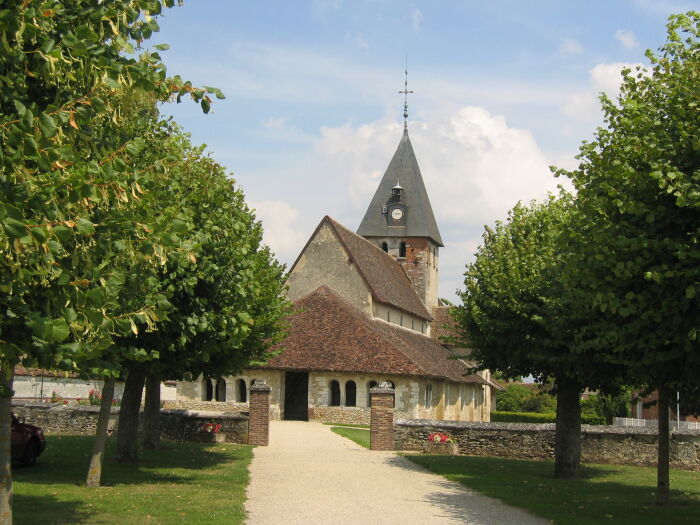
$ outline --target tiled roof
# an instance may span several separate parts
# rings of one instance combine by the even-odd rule
[[[428,237],[441,247],[443,244],[413,148],[407,132],[405,132],[358,229],[358,234],[367,237]],[[386,217],[382,212],[384,206],[392,194],[392,189],[397,183],[404,188],[404,195],[407,208],[406,225],[401,227],[393,226],[388,226]]]
[[[370,289],[375,299],[379,302],[394,306],[401,310],[413,314],[422,319],[431,320],[432,315],[421,300],[401,265],[390,255],[371,242],[349,230],[330,217],[323,217],[335,232]]]
[[[456,336],[456,324],[449,312],[449,306],[441,306],[433,306],[432,309],[433,322],[431,326],[431,336],[437,341],[442,344],[446,344],[445,337]]]
[[[449,352],[428,336],[367,316],[352,306],[328,287],[322,286],[295,303],[295,312],[290,318],[290,326],[287,337],[279,344],[283,349],[282,353],[269,361],[265,368],[295,370],[333,371],[339,372],[406,375],[442,378],[460,382],[487,384],[480,376],[464,376],[466,369],[460,361],[449,359]]]

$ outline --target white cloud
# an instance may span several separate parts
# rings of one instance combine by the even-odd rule
[[[615,33],[615,38],[627,49],[633,49],[639,47],[639,42],[634,32],[619,29]]]
[[[560,53],[567,55],[579,54],[583,52],[583,46],[577,41],[573,39],[567,39],[561,43],[559,49]]]
[[[257,218],[262,221],[264,230],[263,241],[275,254],[278,259],[284,261],[293,261],[301,250],[311,232],[302,232],[295,229],[294,224],[299,217],[299,211],[288,203],[284,201],[261,201],[251,203],[251,207],[255,210]]]
[[[626,68],[633,69],[642,63],[605,63],[594,66],[589,72],[589,85],[586,89],[570,93],[561,107],[562,112],[570,118],[582,121],[596,121],[600,119],[600,105],[598,97],[602,91],[614,100],[619,94],[622,79],[621,71]]]
[[[534,198],[543,198],[548,191],[555,191],[559,181],[552,176],[548,168],[549,162],[529,130],[510,127],[504,117],[492,114],[483,108],[471,106],[433,117],[430,121],[410,123],[410,135],[446,248],[441,253],[441,294],[449,298],[459,284],[464,265],[472,256],[484,225],[506,217],[508,211],[519,199],[526,202]],[[402,133],[401,125],[393,121],[381,120],[367,125],[324,128],[316,150],[337,168],[336,177],[346,181],[348,194],[359,222],[394,152]]]
[[[358,46],[361,49],[366,52],[369,51],[370,47],[369,43],[365,37],[361,34],[357,33],[354,37],[355,42]]]
[[[417,32],[420,28],[423,18],[423,14],[419,9],[415,8],[411,13],[411,18],[412,24],[414,28]]]

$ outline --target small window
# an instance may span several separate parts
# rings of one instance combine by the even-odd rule
[[[406,244],[405,242],[401,242],[399,248],[399,257],[404,258],[406,257]]]
[[[357,391],[356,383],[351,380],[346,382],[345,387],[345,406],[352,407],[356,407],[356,389]]]
[[[214,388],[211,379],[207,378],[202,378],[202,401],[211,401],[213,398],[213,394]]]
[[[339,382],[333,379],[330,383],[330,399],[329,406],[340,406],[340,389]]]
[[[216,401],[221,402],[226,402],[226,381],[221,377],[216,384],[216,390],[215,394]]]
[[[382,242],[381,244],[381,248],[384,252],[388,252],[388,244],[386,242]]]
[[[432,407],[432,385],[428,383],[426,386],[424,404],[425,409]]]
[[[244,379],[238,379],[236,383],[237,397],[237,401],[241,403],[247,403],[247,387],[246,383]]]

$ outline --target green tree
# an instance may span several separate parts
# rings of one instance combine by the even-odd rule
[[[585,386],[610,389],[619,383],[616,367],[608,365],[600,366],[575,343],[579,329],[588,321],[571,299],[561,280],[568,263],[568,251],[563,233],[571,226],[573,203],[572,197],[564,193],[558,198],[551,197],[545,203],[533,203],[528,207],[518,204],[510,211],[507,222],[497,222],[495,229],[487,227],[474,262],[468,265],[465,275],[465,291],[461,293],[463,305],[453,311],[463,344],[472,350],[472,356],[482,367],[500,371],[507,377],[532,375],[540,384],[552,380],[556,397],[555,476],[564,478],[576,476],[580,460],[581,391]]]
[[[262,227],[247,207],[242,193],[227,176],[224,168],[203,153],[203,148],[193,148],[181,133],[175,133],[168,139],[177,156],[184,160],[172,172],[167,190],[178,193],[178,208],[188,211],[190,228],[180,234],[195,247],[191,258],[172,257],[161,269],[159,279],[173,307],[155,331],[141,331],[118,341],[121,346],[132,348],[144,348],[158,353],[158,360],[130,363],[122,408],[118,436],[118,453],[121,460],[130,461],[136,460],[136,434],[138,409],[145,377],[149,378],[146,401],[144,445],[157,448],[160,434],[157,423],[160,406],[160,380],[198,376],[202,373],[211,377],[233,374],[255,361],[265,361],[269,347],[279,340],[287,302],[282,292],[283,267],[276,262],[268,250],[261,248]]]
[[[178,97],[189,94],[208,112],[207,90],[196,89],[176,78],[169,82],[158,52],[147,52],[133,59],[134,50],[159,27],[154,17],[175,0],[115,0],[111,1],[7,0],[0,11],[0,196],[0,417],[0,522],[11,523],[10,415],[13,369],[19,361],[76,370],[84,358],[96,363],[98,355],[110,347],[112,336],[130,328],[137,317],[146,320],[160,317],[158,295],[146,294],[135,308],[126,312],[117,297],[124,289],[123,261],[133,257],[159,265],[165,248],[155,238],[144,242],[153,226],[126,220],[131,203],[139,197],[144,182],[133,166],[139,144],[133,140],[113,148],[94,140],[95,122],[104,117],[117,122],[122,118],[112,102],[111,91],[127,88],[165,101],[174,90]],[[114,368],[105,361],[106,366],[94,372],[110,375]]]
[[[496,393],[496,409],[500,411],[519,412],[523,412],[523,403],[528,399],[532,397],[533,393],[531,389],[524,385],[520,384],[508,383],[510,384],[505,385],[505,390]]]
[[[581,145],[579,169],[558,172],[571,178],[576,188],[581,220],[576,228],[578,261],[573,263],[577,271],[570,275],[571,289],[578,292],[577,300],[605,314],[588,341],[602,352],[598,359],[622,364],[633,373],[638,383],[651,385],[659,391],[659,460],[657,502],[662,505],[669,500],[669,428],[667,415],[673,391],[696,386],[700,361],[698,337],[700,333],[700,230],[700,70],[700,13],[691,12],[669,18],[667,40],[658,54],[647,51],[651,69],[624,70],[620,96],[616,102],[602,95],[601,100],[607,126],[598,130],[593,141]]]

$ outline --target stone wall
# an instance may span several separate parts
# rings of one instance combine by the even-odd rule
[[[96,406],[66,405],[55,403],[35,403],[19,401],[13,401],[12,409],[15,414],[25,418],[26,422],[41,427],[47,435],[60,434],[94,435],[100,408]],[[246,443],[248,431],[248,417],[239,414],[208,411],[172,410],[161,410],[161,419],[162,437],[175,440],[191,439],[192,434],[199,432],[204,423],[222,423],[221,431],[227,434],[227,442]],[[117,426],[119,408],[112,408],[107,433],[112,433]]]
[[[431,432],[442,432],[451,436],[457,443],[461,454],[529,459],[548,459],[554,457],[554,444],[555,424],[455,422],[428,420],[411,420],[401,419],[394,422],[395,450],[421,450]],[[582,425],[582,461],[587,462],[652,466],[656,465],[657,453],[657,434],[655,429]],[[700,470],[700,432],[696,431],[673,432],[671,439],[671,467],[680,469]]]
[[[315,421],[335,423],[370,425],[370,409],[366,407],[353,407],[331,406],[319,406],[317,407],[309,408],[309,419]]]

